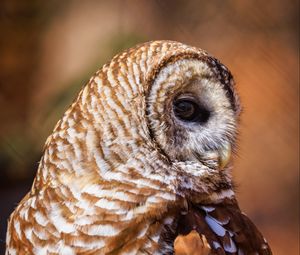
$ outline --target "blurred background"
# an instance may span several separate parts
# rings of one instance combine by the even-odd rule
[[[239,155],[235,158],[234,178],[238,185],[238,197],[242,208],[253,220],[265,235],[277,255],[290,254],[299,254],[299,101],[299,1],[271,0],[267,1],[249,0],[242,1],[234,0],[191,0],[187,1],[179,0],[133,0],[91,1],[67,0],[37,1],[0,0],[0,7],[0,210],[0,253],[4,252],[7,218],[17,204],[29,189],[36,171],[46,137],[50,134],[54,126],[80,89],[93,73],[118,52],[141,42],[158,39],[176,40],[205,49],[222,61],[234,74],[244,108],[241,123],[239,145]]]

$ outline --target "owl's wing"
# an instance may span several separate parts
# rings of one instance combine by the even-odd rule
[[[247,216],[241,212],[235,199],[227,199],[222,202],[223,203],[207,205],[191,205],[186,215],[181,215],[178,222],[178,235],[187,235],[193,230],[197,231],[201,237],[205,237],[211,248],[211,254],[226,254],[247,255],[251,254],[266,255],[271,255],[272,253],[270,248],[266,240]]]

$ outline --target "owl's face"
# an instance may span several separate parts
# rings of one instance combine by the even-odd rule
[[[231,148],[234,143],[239,112],[239,103],[230,72],[217,60],[202,50],[174,42],[156,41],[135,47],[115,57],[93,76],[58,123],[52,135],[47,140],[41,167],[42,171],[37,178],[37,186],[47,182],[47,178],[56,176],[58,185],[65,182],[68,187],[74,185],[76,190],[81,190],[93,180],[107,181],[109,185],[111,181],[121,182],[120,180],[135,183],[135,178],[159,180],[164,187],[176,194],[184,186],[199,192],[217,191],[225,183],[230,184],[227,178],[228,171],[220,171],[228,161]],[[205,179],[210,174],[209,181]]]
[[[234,143],[236,132],[236,126],[239,112],[238,99],[237,95],[233,92],[233,82],[232,77],[227,68],[215,60],[211,59],[201,61],[188,59],[190,60],[182,60],[166,65],[159,73],[150,91],[148,105],[148,117],[153,134],[157,142],[168,157],[173,161],[194,161],[214,167],[222,167],[228,162],[231,148]]]

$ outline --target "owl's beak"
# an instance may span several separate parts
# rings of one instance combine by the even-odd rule
[[[222,145],[222,147],[217,150],[211,151],[209,151],[203,154],[202,155],[195,152],[193,154],[197,160],[208,167],[221,170],[224,170],[230,161],[231,155],[231,144],[229,143],[224,144],[226,145]]]
[[[230,143],[227,143],[225,147],[224,147],[218,151],[219,156],[218,161],[219,165],[219,169],[222,170],[226,167],[230,160],[231,156],[231,147]]]

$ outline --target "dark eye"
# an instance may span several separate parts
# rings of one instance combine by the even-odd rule
[[[181,120],[191,122],[198,122],[203,123],[207,121],[209,117],[210,113],[209,111],[202,106],[195,102],[190,99],[176,99],[173,105],[173,110],[176,117]]]

